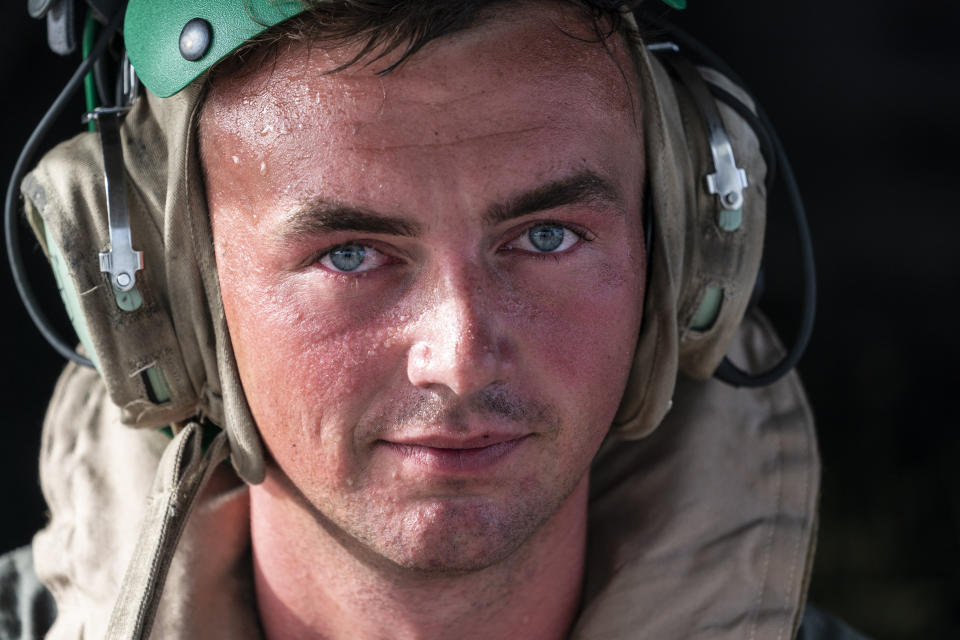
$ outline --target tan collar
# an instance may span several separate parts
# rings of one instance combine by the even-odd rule
[[[793,373],[773,386],[752,390],[731,388],[715,380],[696,382],[681,377],[670,413],[654,434],[642,441],[606,443],[595,462],[592,478],[586,604],[572,636],[578,640],[609,638],[793,638],[802,613],[814,548],[819,480],[819,462],[812,415],[798,377]],[[730,357],[754,371],[778,359],[782,351],[765,319],[754,317],[742,327]]]

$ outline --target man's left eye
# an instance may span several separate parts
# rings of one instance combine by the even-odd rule
[[[518,249],[535,253],[561,253],[574,246],[583,237],[569,228],[557,223],[539,223],[532,226],[508,244],[505,248],[512,249]]]

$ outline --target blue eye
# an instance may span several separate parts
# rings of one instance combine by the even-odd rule
[[[325,269],[334,273],[341,274],[359,275],[388,265],[394,262],[390,257],[373,246],[359,242],[349,242],[332,247],[316,261]]]
[[[363,245],[355,244],[344,244],[333,249],[327,254],[330,264],[337,270],[347,272],[355,271],[362,265],[366,257],[366,250]]]
[[[533,247],[542,252],[552,252],[562,245],[566,233],[566,229],[558,224],[550,223],[544,223],[532,226],[527,233],[529,240]]]
[[[503,249],[512,250],[519,250],[536,255],[547,254],[557,254],[564,253],[584,240],[590,241],[582,233],[560,223],[554,222],[540,222],[533,225],[525,230],[512,240],[504,245]]]

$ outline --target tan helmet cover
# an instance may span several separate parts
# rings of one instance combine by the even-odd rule
[[[23,183],[27,214],[45,250],[47,233],[52,238],[75,285],[102,376],[112,401],[121,408],[124,423],[137,427],[161,427],[197,416],[206,417],[227,431],[233,464],[240,477],[252,484],[264,478],[263,446],[243,393],[222,306],[197,145],[196,122],[206,87],[202,78],[174,96],[163,100],[147,93],[123,120],[122,139],[134,247],[144,253],[144,268],[136,278],[144,305],[132,312],[120,310],[97,255],[109,246],[102,156],[98,136],[85,132],[51,150]],[[764,167],[756,139],[743,121],[725,106],[720,108],[740,166],[746,168],[751,185],[744,193],[743,225],[734,232],[721,232],[714,222],[716,203],[703,187],[710,154],[695,105],[674,84],[663,67],[641,47],[639,52],[648,177],[654,209],[653,242],[643,324],[627,389],[613,427],[621,437],[643,438],[659,424],[669,408],[679,369],[699,379],[712,375],[744,313],[759,265],[765,216]],[[708,284],[725,291],[719,317],[705,333],[687,329]],[[170,390],[169,402],[152,403],[140,373],[153,365],[163,370]],[[720,76],[711,79],[745,100],[743,94]],[[636,179],[645,179],[641,167]]]

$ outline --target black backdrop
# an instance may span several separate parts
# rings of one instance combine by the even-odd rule
[[[724,2],[690,1],[691,8],[675,19],[722,55],[741,75],[773,119],[793,163],[809,212],[819,273],[819,313],[812,345],[799,367],[817,416],[824,466],[820,540],[810,598],[878,638],[960,638],[960,440],[955,400],[960,342],[955,324],[960,292],[960,217],[958,177],[960,150],[960,4],[946,0],[927,2],[837,3],[818,5],[751,0]],[[35,469],[43,407],[62,363],[28,322],[6,268],[0,276],[6,320],[0,339],[2,392],[6,413],[0,457],[0,550],[26,544],[45,519]],[[2,76],[0,169],[6,181],[21,146],[79,60],[57,58],[44,47],[44,26],[27,18],[24,1],[4,5],[0,50]],[[768,288],[762,303],[788,342],[796,329],[800,286],[797,251],[782,191],[773,201],[767,242]],[[46,293],[50,313],[68,331],[55,303],[54,284],[36,250],[27,246],[33,282]],[[78,98],[51,140],[63,139],[78,130],[82,104]]]

